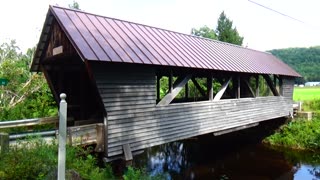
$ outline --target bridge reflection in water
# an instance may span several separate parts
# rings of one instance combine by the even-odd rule
[[[211,134],[206,135],[191,139],[169,143],[162,145],[146,149],[144,153],[136,156],[133,161],[133,167],[146,168],[147,172],[153,175],[161,174],[161,177],[167,179],[312,179],[319,178],[320,167],[314,158],[315,154],[296,152],[285,150],[271,148],[261,144],[261,139],[267,135],[256,132],[266,132],[261,129],[273,129],[276,127],[271,127],[267,126],[260,126],[237,132],[215,137]]]

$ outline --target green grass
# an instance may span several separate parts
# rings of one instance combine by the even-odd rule
[[[296,87],[294,88],[294,92],[293,99],[296,101],[308,101],[316,99],[320,99],[320,87]]]

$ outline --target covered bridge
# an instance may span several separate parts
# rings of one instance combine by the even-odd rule
[[[125,149],[131,152],[153,146],[208,133],[222,134],[226,132],[257,125],[262,121],[292,115],[292,101],[294,78],[301,76],[280,60],[271,54],[213,40],[180,33],[144,25],[55,6],[50,6],[32,64],[31,71],[38,72],[43,72],[57,102],[59,102],[59,93],[67,93],[68,115],[74,119],[68,126],[103,122],[105,126],[105,153],[107,157],[111,157],[123,154]]]

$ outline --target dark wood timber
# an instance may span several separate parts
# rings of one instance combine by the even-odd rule
[[[48,43],[47,48],[45,52],[45,56],[42,58],[45,59],[55,56],[54,55],[53,53],[55,48],[60,47],[62,48],[62,54],[65,56],[76,56],[77,54],[77,53],[74,48],[71,44],[69,40],[55,19],[53,19],[50,35],[50,37]]]
[[[256,77],[255,75],[256,85],[256,91],[255,96],[258,97],[259,97],[259,75],[257,75]]]
[[[269,75],[263,75],[263,76],[272,92],[274,96],[279,96],[280,95],[272,81]]]
[[[254,91],[252,89],[250,85],[250,84],[247,79],[243,78],[242,80],[244,83],[244,84],[249,91],[249,92],[253,98],[254,97],[255,97]]]
[[[211,74],[207,79],[207,87],[209,99],[211,102],[213,99],[213,88],[212,84],[213,82],[213,78]]]
[[[169,93],[172,93],[173,89],[173,75],[172,71],[170,71],[169,80]]]
[[[194,77],[192,78],[191,79],[195,86],[203,97],[206,97],[206,93],[207,94],[202,88],[199,84]]]
[[[189,96],[189,88],[188,81],[185,86],[185,99],[188,100]]]
[[[160,81],[161,77],[159,76],[157,76],[157,101],[160,101],[160,85],[161,87]]]
[[[237,97],[238,99],[241,98],[241,93],[240,91],[241,87],[240,89],[241,85],[241,79],[239,75],[237,78]]]
[[[283,85],[282,78],[283,77],[279,76],[279,87],[280,95],[283,96]]]

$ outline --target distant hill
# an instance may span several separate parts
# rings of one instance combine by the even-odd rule
[[[285,62],[303,76],[303,78],[298,80],[297,79],[297,83],[303,83],[307,81],[320,81],[320,46],[315,46],[317,47],[303,48],[294,48],[280,49],[276,49],[268,51]]]

